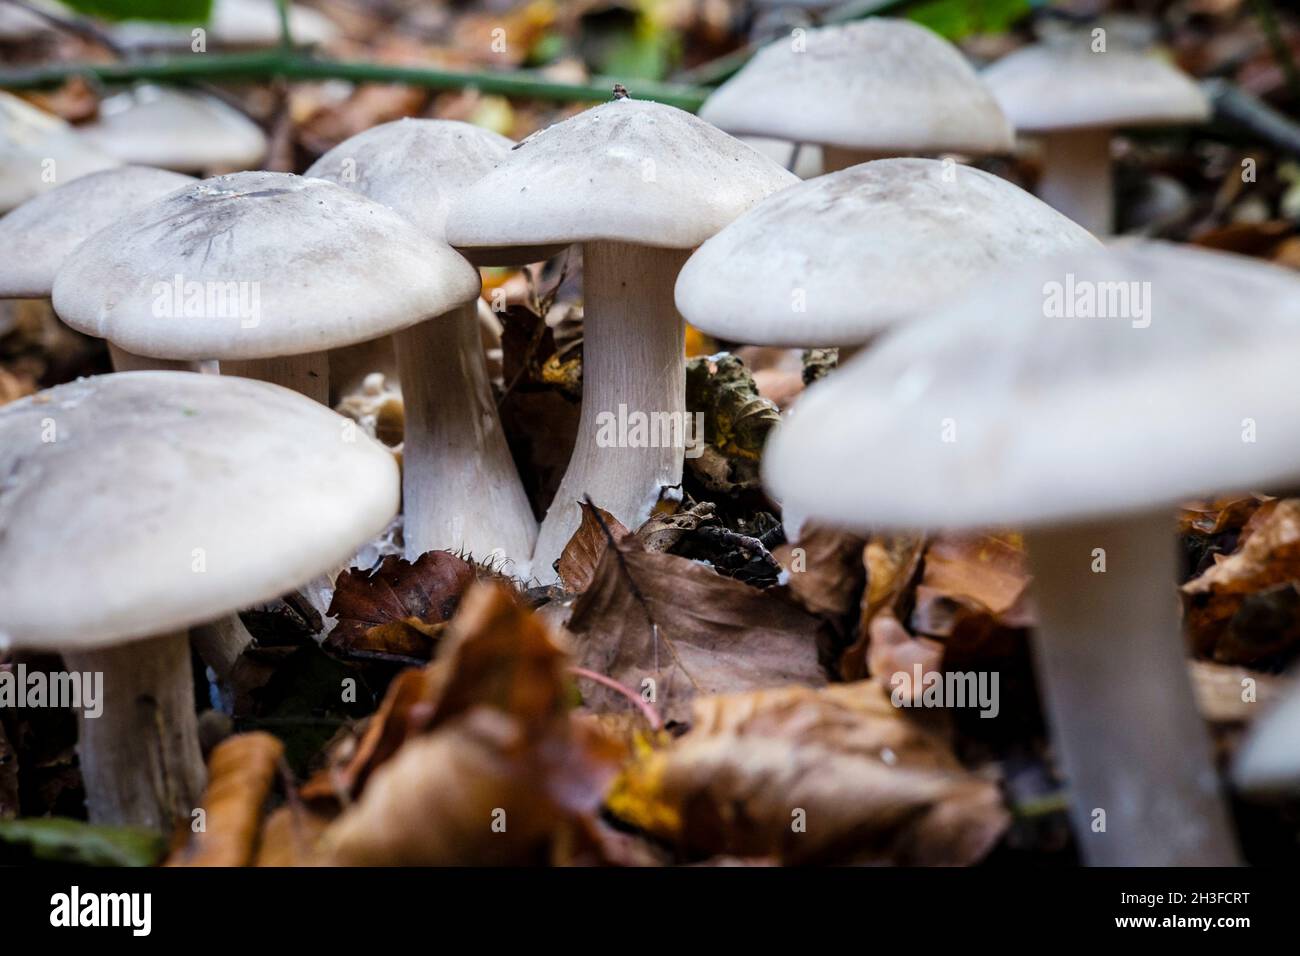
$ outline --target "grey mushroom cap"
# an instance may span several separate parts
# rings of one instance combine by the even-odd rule
[[[1073,33],[1068,36],[1018,49],[983,70],[982,78],[1019,131],[1032,132],[1089,128],[1137,127],[1205,122],[1210,116],[1210,103],[1195,81],[1158,56],[1118,44],[1103,52],[1092,52],[1088,34]]]
[[[958,49],[932,31],[906,20],[871,18],[860,22],[810,29],[768,45],[710,97],[699,112],[702,118],[734,134],[764,136],[876,153],[905,153],[955,151],[974,154],[1009,152],[1013,144],[1012,128],[996,101]]]
[[[209,170],[228,171],[258,167],[267,151],[267,139],[259,126],[243,114],[211,95],[145,84],[109,97],[101,105],[99,118],[78,128],[86,142],[123,162],[194,172]]]
[[[47,298],[51,295],[55,274],[74,249],[84,240],[128,213],[194,181],[191,177],[166,170],[135,166],[122,166],[86,175],[29,200],[0,220],[0,246],[12,252],[0,265],[0,298]]]
[[[513,141],[492,131],[467,123],[448,120],[406,118],[373,127],[352,137],[325,153],[304,174],[333,182],[383,204],[404,215],[432,237],[444,240],[447,217],[452,200],[505,159],[515,145]]]
[[[671,106],[631,99],[615,99],[532,135],[517,145],[502,163],[463,192],[454,203],[446,227],[450,244],[465,251],[521,247],[557,249],[572,243],[607,240],[665,248],[693,248],[765,196],[798,181],[795,176],[756,151],[691,114]]]
[[[38,109],[16,96],[0,91],[0,215],[37,195],[89,173],[119,165],[119,161],[97,149],[78,134],[75,129],[58,117]]]
[[[1300,395],[1293,386],[1300,350],[1300,276],[1244,257],[1152,242],[1077,252],[1001,272],[931,317],[896,328],[869,350],[808,391],[765,450],[764,480],[782,502],[811,519],[829,519],[843,526],[960,528],[1041,525],[1143,511],[1209,492],[1255,488],[1300,477]]]
[[[181,360],[264,358],[318,352],[380,337],[443,314],[479,295],[479,274],[466,260],[387,207],[328,182],[281,173],[234,173],[194,183],[126,216],[78,246],[55,278],[54,309],[70,326],[139,355]]]
[[[982,171],[948,161],[906,158],[877,160],[804,182],[767,198],[703,244],[680,271],[675,298],[684,317],[705,332],[726,340],[763,345],[826,347],[859,345],[894,323],[923,314],[1000,265],[1044,258],[1065,250],[1098,248],[1100,244],[1089,232],[1008,181]]]
[[[0,565],[0,643],[61,651],[98,647],[179,630],[273,598],[347,561],[361,544],[380,532],[398,509],[399,475],[392,454],[328,409],[284,388],[244,379],[179,372],[134,372],[80,379],[0,408]]]

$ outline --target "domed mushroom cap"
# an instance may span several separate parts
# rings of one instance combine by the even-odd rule
[[[903,326],[807,393],[764,452],[765,481],[786,504],[807,516],[858,526],[957,528],[1037,524],[1093,518],[1159,507],[1207,492],[1265,486],[1300,476],[1300,393],[1293,387],[1300,356],[1300,277],[1277,267],[1226,254],[1153,243],[1069,254],[995,276],[933,317]]]
[[[406,118],[374,127],[349,138],[324,154],[306,171],[305,176],[326,179],[396,210],[434,238],[443,239],[451,200],[507,157],[515,143],[510,139],[472,124],[447,120]]]
[[[249,172],[203,180],[133,212],[79,245],[56,276],[53,294],[55,310],[72,327],[144,356],[187,360],[264,358],[327,350],[382,336],[444,313],[478,295],[478,272],[451,248],[427,236],[395,211],[333,184],[283,173]]]
[[[118,161],[96,149],[60,118],[35,108],[17,97],[0,90],[0,213],[4,213],[40,193],[89,173],[119,165]]]
[[[0,262],[0,298],[49,298],[56,272],[71,253],[82,241],[128,213],[194,181],[191,177],[165,170],[133,166],[124,166],[89,174],[31,199],[0,220],[0,246],[13,253]]]
[[[946,300],[997,265],[1047,257],[1060,251],[1100,246],[1090,233],[1011,183],[977,169],[939,160],[907,158],[878,160],[804,182],[769,197],[703,244],[680,271],[675,296],[681,315],[703,331],[724,339],[754,344],[811,347],[858,345],[892,323],[920,314]]]
[[[398,472],[390,453],[326,408],[284,388],[245,379],[174,372],[140,372],[98,376],[60,386],[0,408],[0,565],[0,640],[17,646],[62,650],[100,646],[178,630],[275,597],[348,560],[360,545],[384,528],[398,508]]]
[[[903,20],[873,18],[858,22],[813,29],[768,45],[710,97],[699,112],[702,118],[734,134],[766,136],[872,152],[932,152],[949,150],[980,154],[1009,151],[1013,143],[1012,130],[996,101],[959,50],[928,29]]]
[[[646,101],[615,99],[532,135],[517,145],[503,162],[471,186],[453,204],[446,232],[451,245],[468,250],[513,247],[560,247],[577,242],[610,240],[667,248],[693,248],[768,194],[798,181],[791,173],[734,138],[681,109]]]
[[[188,171],[245,169],[258,166],[267,151],[267,139],[259,126],[239,112],[212,96],[150,85],[142,85],[110,97],[101,104],[99,118],[79,128],[84,138],[95,147],[124,162]]]
[[[1113,46],[1106,52],[1092,52],[1088,34],[1074,34],[1065,38],[1028,46],[1009,54],[984,70],[981,77],[1016,127],[1026,132],[1098,127],[1146,126],[1204,122],[1210,115],[1209,101],[1192,79],[1162,59],[1129,47]]]

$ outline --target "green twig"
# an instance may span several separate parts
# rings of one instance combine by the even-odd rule
[[[291,80],[341,79],[356,82],[396,83],[445,90],[477,89],[483,93],[564,102],[598,102],[607,100],[616,80],[597,76],[586,83],[557,83],[527,72],[459,71],[379,64],[365,61],[322,59],[290,51],[278,50],[267,52],[170,56],[107,64],[69,63],[0,70],[0,88],[27,89],[56,86],[74,76],[90,77],[104,84],[144,81],[176,82],[215,79],[238,80],[263,80],[279,77]],[[629,88],[638,99],[651,100],[695,111],[708,93],[696,87],[646,82],[629,83]]]

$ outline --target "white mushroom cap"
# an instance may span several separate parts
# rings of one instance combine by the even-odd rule
[[[78,128],[85,139],[95,147],[124,162],[188,171],[248,169],[259,166],[267,150],[267,139],[260,127],[246,116],[211,95],[145,84],[109,97],[101,103],[99,118]]]
[[[931,159],[902,158],[877,160],[801,183],[767,198],[703,244],[682,269],[676,287],[676,301],[683,316],[701,330],[722,339],[754,344],[810,347],[859,345],[892,323],[919,315],[949,298],[998,265],[1043,258],[1068,249],[1087,249],[1100,245],[1090,233],[1013,184],[978,169]]]
[[[982,78],[1016,128],[1024,133],[1084,128],[1106,128],[1204,122],[1210,115],[1209,101],[1192,79],[1161,58],[1129,47],[1114,44],[1105,52],[1093,52],[1087,33],[1074,33],[1065,38],[1024,47],[997,61],[983,71]]]
[[[1293,387],[1300,358],[1300,276],[1258,261],[1187,247],[1153,243],[1076,252],[997,274],[932,317],[900,327],[806,394],[765,451],[765,480],[778,497],[801,514],[853,526],[957,528],[1040,525],[1065,520],[1090,519],[1164,506],[1206,492],[1267,486],[1300,476],[1300,392]],[[1096,293],[1094,312],[1124,313],[1117,317],[1056,317],[1086,311],[1086,290]],[[1133,296],[1124,310],[1122,289]]]
[[[181,27],[159,23],[129,22],[114,26],[111,32],[116,43],[127,48],[191,47],[191,29],[204,25],[210,45],[247,48],[276,46],[280,41],[280,21],[275,0],[214,0],[211,15],[206,25],[197,23]],[[326,43],[335,38],[340,31],[329,18],[315,10],[291,3],[289,10],[289,27],[295,43],[299,45],[314,45]]]
[[[68,325],[139,355],[183,360],[268,358],[322,351],[379,337],[442,314],[479,295],[478,271],[449,247],[427,236],[395,211],[328,182],[282,173],[248,172],[199,181],[130,214],[79,245],[56,277],[53,293],[54,308]],[[246,305],[256,296],[256,316],[243,315],[233,304],[242,289]]]
[[[93,377],[60,386],[0,408],[0,566],[0,639],[15,646],[64,650],[101,646],[178,630],[273,598],[347,561],[359,545],[381,531],[398,509],[398,472],[391,454],[367,436],[346,429],[341,416],[289,390],[252,380],[176,372],[136,372]]]
[[[1237,787],[1248,793],[1271,794],[1300,793],[1300,685],[1293,684],[1288,694],[1257,721],[1251,728],[1234,761],[1233,777]]]
[[[304,174],[333,182],[383,204],[404,215],[429,235],[443,240],[449,207],[455,197],[508,156],[515,142],[492,131],[467,123],[447,120],[406,118],[379,125],[349,138],[324,154]]]
[[[496,250],[510,247],[555,248],[578,242],[612,240],[665,248],[693,248],[768,194],[798,181],[796,177],[759,153],[689,113],[671,106],[631,99],[616,99],[538,132],[519,143],[502,163],[463,192],[453,205],[447,224],[448,241],[460,249]]]
[[[38,194],[86,174],[118,165],[118,161],[95,148],[60,118],[36,108],[16,96],[0,91],[0,213],[4,213]]]
[[[700,111],[701,117],[736,135],[757,135],[879,153],[957,151],[978,154],[1010,151],[1013,141],[1011,126],[980,78],[958,49],[930,30],[905,20],[872,18],[863,21],[808,30],[768,45],[709,98]]]
[[[89,174],[31,199],[0,220],[0,246],[13,253],[0,262],[0,298],[49,298],[55,274],[76,246],[87,238],[133,210],[194,181],[191,177],[165,170],[133,166],[125,166]]]
[[[0,3],[0,41],[9,42],[28,40],[50,33],[53,29],[50,23],[35,13],[23,8]]]

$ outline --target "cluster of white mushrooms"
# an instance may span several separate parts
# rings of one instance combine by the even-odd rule
[[[1171,246],[1102,246],[1110,215],[1109,129],[1204,119],[1208,107],[1194,84],[1161,60],[1138,51],[1091,52],[1087,35],[1015,53],[979,76],[946,41],[910,22],[873,19],[772,43],[707,103],[700,116],[622,95],[517,143],[461,122],[407,119],[377,127],[339,144],[302,175],[245,171],[196,180],[183,173],[248,165],[266,142],[210,97],[146,87],[122,94],[84,134],[0,95],[0,210],[0,297],[49,298],[64,323],[108,342],[117,372],[53,388],[0,410],[0,638],[9,646],[60,651],[72,667],[104,671],[109,697],[102,719],[82,721],[81,755],[91,819],[166,827],[190,814],[202,784],[186,633],[337,570],[402,509],[407,557],[442,548],[505,562],[516,575],[548,583],[587,497],[631,528],[682,480],[683,446],[615,448],[597,441],[597,417],[625,407],[652,415],[684,413],[684,320],[729,343],[840,348],[857,356],[801,397],[765,454],[765,479],[787,514],[858,529],[1025,527],[1042,620],[1037,654],[1084,855],[1093,862],[1226,863],[1237,853],[1177,639],[1172,505],[1187,494],[1282,483],[1300,472],[1300,405],[1288,383],[1300,353],[1299,278],[1268,265]],[[479,266],[533,263],[581,245],[584,292],[583,398],[577,445],[549,513],[537,522],[506,444],[479,336]],[[402,470],[386,449],[327,408],[331,351],[391,336],[406,410]],[[1044,203],[1007,181],[949,158],[1010,151],[1014,127],[1044,135]],[[1044,305],[1051,286],[1135,290],[1132,315]],[[818,145],[828,173],[804,181],[737,137]],[[240,647],[238,620],[197,645],[218,674]],[[40,162],[52,156],[62,184],[48,189]],[[1096,808],[1110,820],[1104,836],[1089,832]],[[1257,423],[1258,442],[1242,442],[1242,420]]]

